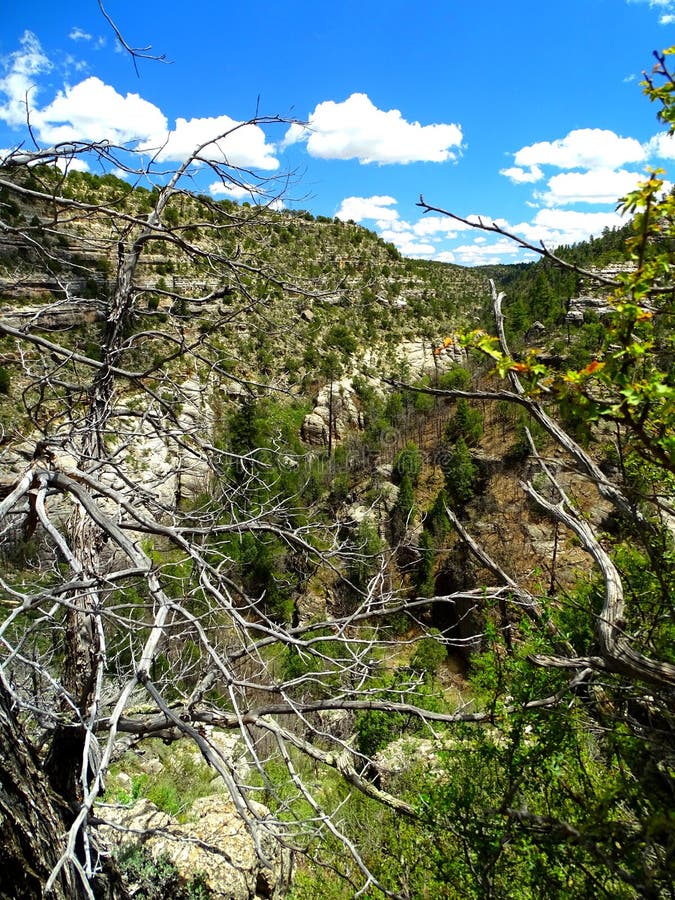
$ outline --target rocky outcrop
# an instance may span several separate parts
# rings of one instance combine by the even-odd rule
[[[79,298],[71,301],[61,301],[39,306],[26,306],[5,310],[2,317],[6,324],[15,328],[24,328],[29,325],[33,328],[43,330],[65,330],[105,320],[106,312],[106,305],[102,300]]]
[[[584,321],[584,317],[586,313],[592,313],[597,317],[601,318],[611,312],[612,308],[607,299],[600,296],[581,295],[570,299],[566,316],[566,323],[581,325]]]
[[[229,795],[220,793],[195,800],[185,822],[178,823],[176,819],[161,811],[147,799],[138,800],[131,806],[100,805],[97,810],[98,815],[106,824],[99,828],[101,835],[111,850],[117,851],[132,844],[142,844],[154,859],[167,855],[183,878],[188,880],[199,874],[203,876],[214,900],[253,900],[258,897],[279,900],[287,892],[292,876],[292,856],[264,825],[270,811],[259,803],[251,802],[250,806],[257,823],[262,858],[257,854],[253,838]]]
[[[594,280],[592,275],[596,273],[599,278],[615,280],[621,274],[632,271],[633,267],[631,263],[617,263],[600,268],[591,269],[592,277],[582,279],[580,283],[580,291],[579,295],[570,299],[567,307],[566,322],[578,325],[583,323],[585,313],[592,313],[600,319],[611,312],[613,308],[609,301],[610,287]]]
[[[446,371],[455,365],[466,366],[468,359],[467,351],[455,336],[445,339],[440,346],[422,339],[402,342],[398,347],[395,354],[401,364],[402,369],[407,371],[411,377],[432,373],[438,371]]]
[[[346,377],[325,386],[319,393],[313,411],[305,416],[301,432],[303,441],[314,446],[327,446],[330,429],[334,440],[342,440],[349,431],[362,427],[362,420],[356,402],[351,378]]]

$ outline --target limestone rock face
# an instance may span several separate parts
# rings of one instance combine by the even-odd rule
[[[27,325],[52,330],[65,330],[105,320],[105,305],[102,301],[94,299],[79,298],[71,301],[60,301],[45,305],[18,307],[14,309],[6,310],[3,314],[3,318],[6,323],[14,327],[21,328]],[[0,280],[0,290],[3,284]]]
[[[334,440],[340,440],[345,437],[349,430],[360,428],[363,424],[355,400],[355,396],[351,378],[345,377],[326,386],[319,392],[314,410],[305,417],[302,427],[302,438],[306,443],[317,446],[327,445],[331,423]]]
[[[591,312],[600,318],[610,313],[613,308],[608,299],[610,291],[606,286],[600,285],[589,278],[585,278],[580,281],[581,294],[569,300],[566,322],[577,325],[583,324],[585,312]],[[602,278],[616,280],[619,275],[631,271],[634,267],[632,263],[615,263],[601,268],[593,268],[588,271]]]
[[[307,443],[314,446],[323,446],[328,444],[328,422],[316,411],[306,415],[303,421],[302,428],[302,439]]]
[[[570,299],[568,309],[566,316],[566,322],[579,325],[583,323],[585,312],[593,312],[597,317],[602,317],[608,314],[613,310],[605,297],[591,296],[584,295]]]
[[[449,338],[439,347],[429,341],[423,340],[404,341],[399,346],[396,353],[403,366],[407,368],[412,376],[427,374],[437,371],[443,372],[455,365],[466,366],[468,360],[467,349],[461,346],[458,340]]]
[[[187,880],[199,874],[203,876],[215,900],[254,900],[259,897],[280,900],[287,891],[292,877],[292,857],[262,825],[259,830],[261,847],[265,862],[258,857],[251,835],[229,796],[221,793],[195,800],[186,823],[179,823],[169,815],[160,811],[148,800],[139,800],[130,807],[100,806],[97,813],[109,824],[101,827],[102,835],[114,851],[133,843],[142,843],[155,859],[165,854],[173,862],[181,876]],[[251,806],[256,817],[263,822],[268,812],[267,808],[252,801]]]

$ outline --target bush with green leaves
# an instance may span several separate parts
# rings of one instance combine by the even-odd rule
[[[356,735],[359,752],[370,757],[401,737],[423,734],[427,731],[425,726],[418,716],[409,713],[379,709],[359,711],[355,717],[354,730]],[[441,691],[435,687],[431,680],[424,679],[405,669],[397,669],[392,672],[372,680],[369,687],[372,698],[386,701],[399,702],[404,698],[404,702],[416,705],[422,709],[438,712],[448,710],[448,704]]]
[[[417,445],[412,442],[408,442],[402,450],[395,456],[392,467],[392,472],[394,483],[400,484],[405,476],[407,475],[413,488],[417,485],[422,469],[423,461],[422,455]]]
[[[414,671],[420,672],[427,676],[433,677],[437,672],[439,667],[447,658],[447,648],[440,638],[440,632],[436,629],[431,629],[428,635],[419,640],[410,661],[410,668]]]
[[[483,434],[483,417],[481,412],[477,407],[473,406],[464,398],[460,397],[457,401],[456,409],[454,414],[447,424],[445,430],[445,439],[453,444],[461,437],[468,447],[475,447],[479,442]]]
[[[168,856],[164,855],[154,858],[150,852],[141,845],[130,845],[121,851],[118,858],[120,869],[124,878],[133,888],[133,900],[196,900],[209,900],[212,894],[203,875],[198,873],[187,881],[181,877],[176,867]]]
[[[459,511],[463,511],[474,495],[476,482],[478,475],[478,469],[463,438],[459,437],[455,443],[447,450],[442,461],[441,465],[445,481],[445,490],[450,506]]]
[[[464,367],[457,365],[439,375],[437,383],[438,388],[444,390],[468,390],[471,383],[471,373]]]

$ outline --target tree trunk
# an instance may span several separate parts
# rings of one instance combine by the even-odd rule
[[[2,851],[0,870],[0,900],[43,898],[45,884],[63,849],[63,836],[68,828],[73,815],[63,800],[51,790],[37,758],[12,709],[13,704],[4,684],[0,680],[0,844]],[[79,877],[71,866],[64,866],[50,896],[67,900],[83,896]]]

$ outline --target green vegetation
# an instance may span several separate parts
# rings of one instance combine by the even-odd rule
[[[198,874],[188,881],[181,878],[175,866],[166,855],[156,859],[141,845],[129,845],[119,856],[120,868],[129,883],[134,885],[134,897],[140,900],[165,900],[170,897],[174,900],[208,900],[212,895],[202,875]]]

